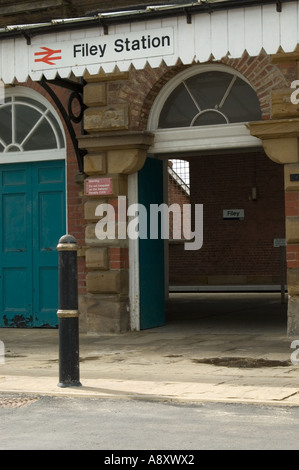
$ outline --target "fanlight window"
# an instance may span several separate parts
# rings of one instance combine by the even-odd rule
[[[248,83],[240,78],[239,76],[224,72],[209,71],[192,76],[182,81],[172,92],[167,99],[160,114],[159,121],[159,128],[170,128],[200,126],[223,124],[261,120],[261,114],[259,102],[255,92]]]
[[[64,148],[64,140],[62,132],[56,119],[51,111],[43,104],[31,98],[24,96],[14,96],[6,98],[4,103],[0,105],[0,153],[18,152],[45,151]]]

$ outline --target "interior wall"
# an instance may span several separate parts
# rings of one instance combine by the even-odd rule
[[[280,250],[273,245],[275,238],[285,238],[283,166],[274,163],[262,152],[219,155],[206,155],[190,158],[190,173],[192,214],[194,211],[194,204],[203,204],[203,247],[197,251],[185,251],[182,243],[169,243],[169,272],[170,286],[181,285],[279,285],[281,268]],[[223,219],[223,210],[240,209],[244,210],[244,220]]]

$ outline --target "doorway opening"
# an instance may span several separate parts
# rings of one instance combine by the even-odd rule
[[[200,318],[204,307],[214,298],[217,306],[232,298],[236,301],[246,294],[247,302],[257,299],[257,309],[260,300],[278,301],[278,307],[282,309],[281,318],[285,319],[285,306],[281,302],[281,285],[285,267],[276,241],[285,239],[283,168],[269,160],[263,151],[260,140],[251,136],[246,126],[247,122],[261,120],[261,111],[256,94],[249,82],[236,71],[222,65],[193,66],[182,72],[165,86],[156,99],[149,118],[148,130],[155,133],[155,142],[150,151],[151,160],[164,161],[164,201],[171,205],[176,197],[179,204],[191,204],[191,214],[196,204],[203,204],[203,247],[197,251],[184,251],[184,240],[172,238],[164,247],[165,286],[160,286],[165,293],[166,322],[179,318],[183,321],[191,315]],[[175,163],[179,160],[185,162],[189,168],[189,179],[187,185]],[[144,295],[140,288],[140,298]]]
[[[230,152],[208,155],[189,156],[190,184],[188,193],[184,192],[185,187],[178,188],[178,180],[169,175],[168,200],[169,205],[185,200],[191,204],[191,213],[194,217],[194,205],[203,203],[203,244],[200,250],[188,251],[184,250],[184,240],[169,239],[168,262],[169,296],[166,302],[166,322],[178,322],[179,318],[190,325],[197,318],[202,327],[213,319],[215,326],[222,318],[227,320],[235,318],[235,327],[241,318],[244,326],[252,322],[251,331],[256,331],[259,324],[262,330],[268,321],[269,331],[276,326],[286,328],[286,304],[285,247],[279,243],[285,239],[284,184],[283,167],[275,164],[261,151],[247,152]],[[246,319],[246,312],[251,312],[250,317]],[[256,317],[255,310],[259,313],[260,317]],[[268,313],[273,309],[273,317]],[[221,310],[224,316],[220,316]]]
[[[199,250],[185,251],[184,240],[171,239],[169,245],[169,280],[170,290],[183,291],[199,291],[237,291],[242,289],[246,291],[271,291],[280,290],[282,270],[280,251],[276,241],[285,239],[284,188],[283,167],[274,163],[262,152],[242,152],[238,151],[224,154],[204,155],[189,157],[190,173],[189,193],[184,194],[185,200],[191,204],[191,213],[193,218],[195,204],[203,204],[203,245]],[[169,205],[179,201],[180,194],[172,188],[179,185],[172,177],[169,177]],[[181,191],[185,190],[183,185]]]

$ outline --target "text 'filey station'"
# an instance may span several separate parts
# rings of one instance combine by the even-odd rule
[[[112,46],[114,53],[120,53],[134,51],[146,51],[150,49],[156,49],[161,48],[170,47],[171,43],[171,39],[169,35],[159,36],[152,36],[149,34],[145,35],[142,35],[139,39],[119,38],[114,41]],[[93,56],[97,56],[101,58],[105,57],[106,52],[108,52],[109,47],[109,43],[97,44],[91,44],[86,42],[84,43],[78,43],[73,45],[73,54],[74,58],[83,57]]]

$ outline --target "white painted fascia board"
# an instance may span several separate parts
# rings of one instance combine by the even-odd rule
[[[232,58],[239,58],[246,50],[250,56],[257,56],[262,49],[268,54],[275,54],[281,46],[285,52],[293,52],[299,42],[299,1],[285,3],[281,12],[277,12],[275,4],[260,5],[248,8],[240,8],[217,11],[213,13],[193,14],[190,23],[186,23],[186,18],[176,16],[121,25],[121,31],[125,34],[129,34],[132,30],[150,34],[153,29],[162,31],[170,27],[173,31],[173,42],[168,54],[162,51],[158,56],[155,47],[145,48],[142,55],[138,54],[125,60],[122,53],[119,58],[112,61],[108,53],[105,58],[95,57],[94,63],[76,63],[76,59],[70,64],[64,65],[58,61],[53,65],[49,64],[38,70],[32,70],[32,61],[33,47],[41,48],[50,45],[62,51],[62,57],[68,57],[68,52],[64,50],[64,46],[75,37],[80,42],[84,43],[91,34],[95,34],[96,40],[105,43],[106,37],[100,27],[92,29],[88,28],[41,35],[32,38],[32,45],[27,45],[25,38],[6,39],[0,40],[0,77],[5,84],[11,84],[16,79],[21,82],[29,76],[34,80],[39,80],[43,74],[48,79],[52,79],[58,74],[65,78],[73,73],[77,76],[82,76],[85,71],[96,73],[101,69],[107,73],[112,71],[117,67],[124,71],[129,70],[132,65],[139,70],[143,68],[148,64],[156,68],[163,61],[170,66],[176,64],[179,58],[184,64],[200,63],[207,62],[212,55],[215,61],[220,60],[227,55]],[[119,34],[120,27],[116,25],[109,28],[109,37]]]

